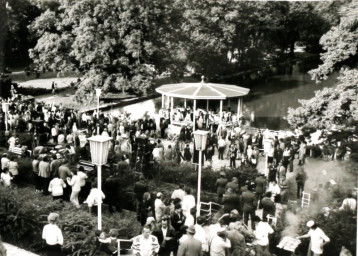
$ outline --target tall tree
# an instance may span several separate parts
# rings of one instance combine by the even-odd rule
[[[31,26],[32,31],[39,37],[37,44],[30,52],[30,56],[41,70],[74,71],[82,72],[85,78],[76,94],[79,100],[88,99],[88,95],[92,92],[94,87],[101,87],[105,90],[119,90],[131,88],[138,92],[148,90],[151,86],[152,80],[155,74],[155,65],[159,61],[154,58],[154,53],[160,51],[160,47],[153,46],[154,38],[159,36],[152,31],[157,31],[159,21],[163,21],[162,14],[166,0],[160,0],[151,2],[123,0],[63,0],[57,12],[46,10]]]
[[[308,73],[318,82],[323,79],[325,79],[336,70],[340,70],[339,82],[336,88],[326,88],[320,91],[317,91],[315,97],[309,100],[300,100],[301,106],[296,109],[289,109],[287,118],[290,124],[297,127],[312,126],[321,129],[330,129],[334,127],[340,130],[345,130],[353,126],[357,131],[358,117],[358,14],[358,4],[355,0],[341,8],[340,14],[341,16],[340,22],[337,26],[333,26],[325,35],[323,35],[320,41],[325,51],[321,56],[323,64]]]

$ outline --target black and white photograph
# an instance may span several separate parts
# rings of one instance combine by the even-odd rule
[[[358,0],[36,0],[0,0],[0,256],[321,256],[357,256],[358,146]]]

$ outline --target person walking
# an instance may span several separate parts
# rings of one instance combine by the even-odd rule
[[[313,253],[313,256],[318,256],[323,254],[323,248],[326,243],[330,242],[330,240],[323,231],[323,230],[319,228],[313,220],[311,220],[307,222],[307,227],[310,229],[308,233],[304,235],[296,237],[299,239],[306,238],[310,237],[311,241],[309,249],[309,252]]]
[[[186,230],[186,238],[180,244],[178,249],[177,256],[202,256],[202,242],[194,238],[195,231],[195,227],[193,226],[189,226]]]
[[[80,208],[78,196],[81,189],[80,182],[80,178],[77,174],[77,170],[75,168],[72,172],[72,178],[67,177],[67,182],[72,188],[72,192],[70,197],[70,201],[77,207],[75,208]]]
[[[169,225],[170,217],[166,215],[163,215],[160,222],[154,229],[152,234],[157,237],[160,247],[158,255],[161,256],[166,256],[170,255],[171,252],[176,252],[178,247],[177,245],[176,236],[176,231]]]
[[[58,177],[54,177],[50,182],[49,184],[48,191],[51,192],[53,199],[54,200],[63,199],[63,190],[66,186],[65,182],[61,179]]]
[[[63,237],[61,229],[57,226],[57,224],[59,216],[57,213],[50,213],[48,217],[48,220],[49,224],[45,225],[43,229],[42,236],[42,237],[46,242],[46,255],[49,256],[62,256],[61,246],[63,245]]]

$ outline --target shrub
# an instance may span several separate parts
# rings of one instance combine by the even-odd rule
[[[59,213],[60,217],[58,224],[63,233],[64,239],[63,251],[67,255],[89,255],[95,248],[95,232],[97,228],[97,217],[88,213],[87,209],[76,209],[71,203],[65,202],[54,201],[48,196],[46,197],[35,194],[34,190],[29,188],[16,189],[18,188],[7,189],[0,186],[0,231],[4,236],[4,240],[24,248],[37,252],[41,252],[44,248],[45,244],[41,237],[43,226],[47,224],[47,217],[50,212],[55,212]],[[103,231],[107,232],[113,228],[119,229],[121,238],[131,238],[140,233],[140,224],[135,220],[135,215],[126,211],[111,215],[104,213],[102,218],[103,224]]]
[[[154,168],[155,175],[154,177],[157,182],[165,182],[177,184],[186,184],[193,187],[197,187],[197,172],[193,164],[185,164],[177,165],[172,162],[164,162]],[[228,179],[231,180],[233,176],[238,177],[240,184],[238,185],[243,185],[246,180],[254,180],[257,176],[258,173],[256,169],[250,166],[242,166],[238,169],[224,168],[224,167],[219,171],[225,171]],[[215,182],[219,177],[220,172],[214,170],[210,168],[204,168],[202,171],[202,189],[211,192],[215,192],[216,190]]]

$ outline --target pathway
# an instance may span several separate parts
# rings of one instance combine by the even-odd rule
[[[4,242],[4,245],[7,250],[7,256],[38,256],[38,254],[35,254],[31,252],[24,250],[15,246]]]

